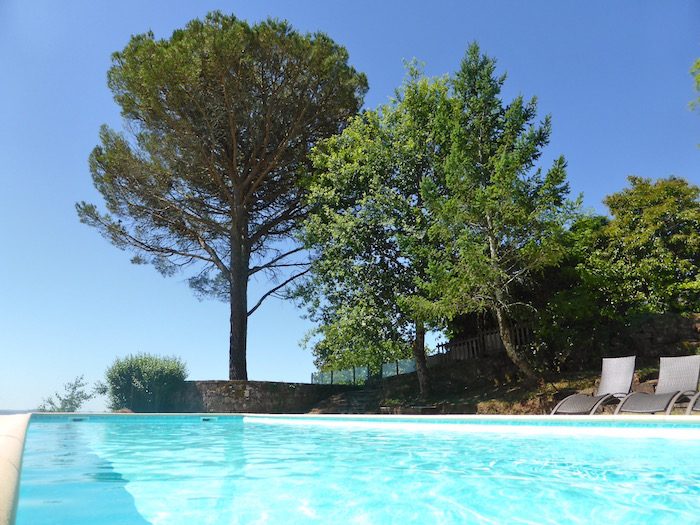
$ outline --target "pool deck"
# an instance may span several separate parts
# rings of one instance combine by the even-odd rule
[[[14,525],[17,505],[19,481],[26,431],[31,414],[0,415],[0,525]]]

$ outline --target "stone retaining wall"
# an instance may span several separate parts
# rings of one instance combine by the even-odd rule
[[[229,413],[305,413],[322,400],[341,392],[359,388],[349,385],[331,385],[253,381],[186,381],[181,398],[176,405],[176,410],[182,412]]]
[[[683,315],[668,313],[666,314],[643,314],[630,318],[626,331],[631,342],[631,346],[637,355],[653,357],[672,355],[684,355],[700,353],[700,313]]]

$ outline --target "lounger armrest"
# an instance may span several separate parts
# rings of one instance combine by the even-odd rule
[[[550,415],[556,415],[558,411],[561,406],[571,397],[576,394],[572,394],[559,401],[555,406],[551,412]]]
[[[695,391],[690,391],[682,392],[678,391],[669,404],[665,412],[665,415],[671,415],[672,411],[677,403],[684,398],[690,398]]]

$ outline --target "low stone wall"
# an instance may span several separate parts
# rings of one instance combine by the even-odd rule
[[[322,400],[341,392],[359,388],[349,385],[332,385],[253,381],[186,381],[181,398],[176,405],[179,412],[229,413],[306,413]]]
[[[666,314],[643,314],[629,318],[626,332],[631,342],[631,346],[637,355],[651,357],[681,355],[700,353],[700,313],[683,315],[668,313]]]

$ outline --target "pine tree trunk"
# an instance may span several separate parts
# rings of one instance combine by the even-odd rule
[[[414,359],[416,363],[416,368],[421,396],[429,394],[429,380],[427,363],[425,351],[425,328],[423,322],[419,321],[416,321],[416,334],[412,350]]]
[[[229,380],[248,380],[246,359],[247,345],[247,291],[249,258],[245,248],[242,244],[234,247],[232,242],[232,247],[230,271],[230,336],[229,359]]]
[[[527,362],[518,352],[512,337],[512,324],[506,312],[502,308],[494,307],[494,313],[497,320],[500,336],[507,354],[511,360],[526,377],[528,379],[533,380],[537,378],[536,375]]]

